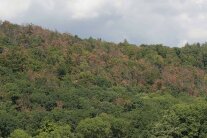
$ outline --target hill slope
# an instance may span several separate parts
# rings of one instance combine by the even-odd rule
[[[0,24],[0,120],[0,135],[3,137],[23,135],[41,137],[132,137],[166,136],[177,137],[187,136],[192,137],[203,137],[207,131],[205,127],[207,105],[205,100],[205,96],[207,89],[207,77],[206,73],[207,61],[207,44],[202,44],[187,45],[182,48],[172,48],[161,45],[145,45],[137,46],[130,44],[126,41],[118,44],[106,42],[99,39],[81,39],[77,36],[50,31],[34,25],[19,26],[8,22],[4,22]],[[183,129],[183,123],[187,125]],[[174,123],[175,118],[179,120]],[[191,116],[195,120],[190,120]],[[184,122],[182,118],[184,115]]]

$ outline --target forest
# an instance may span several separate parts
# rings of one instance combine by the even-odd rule
[[[7,21],[0,22],[0,137],[5,138],[157,138],[207,138],[207,43],[186,44],[183,48],[165,46],[161,44],[147,45],[148,44],[137,45],[129,44],[126,39],[120,43],[115,43],[93,38],[83,39],[76,35],[49,30],[32,24],[22,25],[13,24]]]

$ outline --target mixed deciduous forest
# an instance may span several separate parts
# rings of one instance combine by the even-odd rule
[[[156,137],[165,138],[207,138],[207,44],[186,44],[183,48],[169,47],[160,44],[154,45],[142,45],[138,46],[130,44],[126,40],[118,44],[97,39],[92,38],[86,39],[82,39],[75,35],[51,31],[31,24],[25,25],[17,25],[6,21],[0,23],[0,137],[5,138],[100,138],[152,138]]]

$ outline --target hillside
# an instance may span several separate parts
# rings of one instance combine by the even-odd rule
[[[199,137],[205,137],[207,133],[207,116],[206,118],[207,108],[206,96],[207,88],[207,44],[188,44],[182,48],[173,48],[161,45],[142,45],[138,46],[130,44],[126,41],[118,44],[104,41],[100,39],[81,39],[77,35],[65,34],[48,30],[34,25],[28,25],[22,26],[10,23],[6,21],[0,24],[0,133],[0,137],[24,138],[28,137],[45,138],[79,137],[92,138],[103,138],[114,137],[118,138],[129,137],[167,137],[180,138],[185,136],[194,138]]]

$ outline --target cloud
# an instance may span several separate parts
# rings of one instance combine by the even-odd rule
[[[85,1],[79,0],[72,0],[67,2],[67,8],[71,14],[73,19],[88,19],[98,17],[100,12],[99,10],[103,10],[102,9],[105,5],[105,1],[103,0],[95,0],[97,1],[91,0],[83,0]]]
[[[10,19],[18,15],[19,16],[21,16],[22,13],[26,11],[29,6],[30,2],[30,0],[0,0],[0,17],[4,19]]]
[[[196,42],[205,42],[207,38],[207,34],[205,30],[207,29],[207,9],[205,8],[207,5],[206,0],[43,0],[0,0],[0,18],[4,20],[9,20],[16,23],[32,23],[43,26],[47,28],[56,29],[62,32],[67,32],[78,35],[84,38],[92,36],[95,37],[100,37],[106,40],[111,41],[119,42],[126,38],[131,42],[136,44],[147,43],[164,43],[165,45],[178,46],[187,42],[191,43]]]

